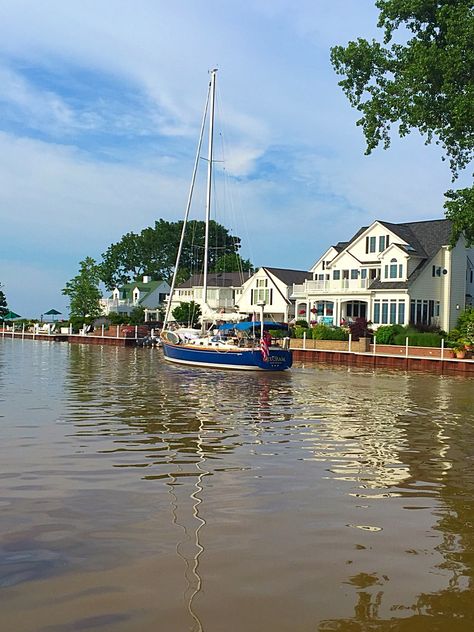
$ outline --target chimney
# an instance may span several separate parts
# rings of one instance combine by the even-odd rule
[[[148,275],[144,275],[143,278],[143,283],[149,283],[151,281],[151,277]]]

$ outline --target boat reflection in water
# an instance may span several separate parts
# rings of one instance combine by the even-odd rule
[[[471,463],[474,440],[474,392],[472,380],[430,375],[341,369],[321,366],[279,373],[223,372],[164,364],[159,350],[81,347],[10,341],[0,345],[0,381],[4,395],[1,444],[2,480],[0,539],[2,629],[19,631],[101,629],[116,632],[170,630],[250,632],[393,630],[469,630],[473,621],[474,473]],[[22,398],[14,396],[23,383]]]

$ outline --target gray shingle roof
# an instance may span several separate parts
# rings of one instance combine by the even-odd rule
[[[265,266],[264,265],[264,269],[283,282],[285,285],[290,286],[294,284],[302,284],[306,279],[310,280],[313,278],[311,273],[307,271],[295,270],[288,269],[272,268]]]
[[[239,287],[253,274],[250,272],[246,272],[242,273],[238,272],[221,272],[217,273],[208,273],[208,287]],[[178,286],[178,289],[197,287],[203,287],[203,273],[193,275],[186,281]]]

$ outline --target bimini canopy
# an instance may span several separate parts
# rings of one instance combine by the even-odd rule
[[[236,330],[245,331],[252,330],[254,327],[257,331],[261,329],[261,321],[254,322],[250,321],[244,321],[246,322],[234,323],[226,323],[219,326],[219,330]],[[269,321],[264,321],[263,324],[264,329],[281,330],[288,330],[288,324],[277,323]]]

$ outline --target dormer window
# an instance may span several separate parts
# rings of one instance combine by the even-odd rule
[[[379,236],[379,252],[381,252],[385,250],[385,241],[386,239],[384,235],[383,236]]]
[[[390,265],[385,265],[385,279],[397,279],[403,277],[403,264],[399,264],[396,258],[392,258],[390,261]]]

